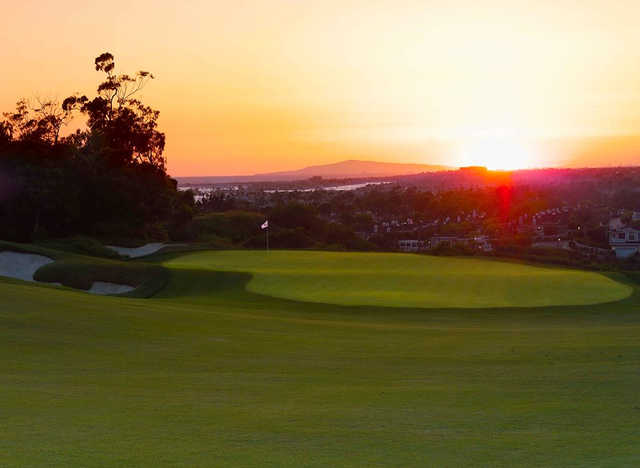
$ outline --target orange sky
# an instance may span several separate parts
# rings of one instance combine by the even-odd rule
[[[9,111],[18,97],[65,96],[77,91],[88,94],[100,77],[92,68],[93,57],[106,50],[114,53],[120,72],[152,71],[158,78],[144,90],[144,100],[161,111],[160,127],[167,133],[167,155],[171,175],[239,174],[281,170],[353,158],[455,165],[482,164],[498,168],[536,166],[638,164],[640,158],[640,81],[640,4],[637,0],[437,1],[368,0],[160,1],[22,1],[4,5],[0,21],[1,64],[0,109]]]

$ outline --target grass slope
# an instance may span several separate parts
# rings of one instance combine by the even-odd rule
[[[401,307],[468,307],[473,308],[596,304],[624,299],[632,292],[630,287],[597,273],[557,268],[550,268],[472,258],[456,258],[401,254],[289,251],[213,251],[182,256],[167,262],[170,267],[245,272],[254,275],[247,287],[251,292],[302,301],[347,305],[377,305]]]
[[[246,292],[247,274],[173,268],[168,286],[152,299],[104,297],[16,282],[0,282],[0,466],[300,467],[544,466],[548,467],[633,466],[640,456],[640,372],[640,293],[613,304],[525,309],[419,309],[356,307],[296,302]]]

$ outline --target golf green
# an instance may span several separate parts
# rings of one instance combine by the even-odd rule
[[[171,268],[189,268],[250,273],[252,278],[247,287],[251,292],[300,301],[346,305],[375,305],[379,306],[439,308],[447,307],[460,308],[526,307],[557,305],[583,305],[609,302],[623,299],[631,294],[632,288],[598,273],[558,268],[550,268],[481,259],[441,257],[407,254],[294,251],[212,251],[182,256],[167,263]]]
[[[461,466],[600,467],[635,466],[640,456],[640,371],[640,293],[633,277],[612,275],[634,293],[621,301],[595,305],[469,309],[450,308],[351,307],[278,298],[247,291],[251,262],[280,267],[278,282],[304,274],[303,286],[318,272],[318,258],[333,259],[343,270],[337,283],[355,280],[358,267],[366,273],[376,264],[394,267],[388,271],[416,270],[420,257],[405,255],[370,256],[274,252],[267,258],[260,253],[206,252],[161,258],[169,268],[166,286],[152,298],[104,297],[43,285],[0,278],[0,466],[7,467],[384,467],[457,467]],[[495,268],[532,275],[539,270],[495,262],[477,262],[477,275]],[[462,276],[458,265],[474,266],[460,259],[424,259],[444,272],[448,267]],[[144,274],[161,274],[138,261],[120,262],[123,269],[137,265]],[[239,263],[237,272],[218,272],[222,259]],[[575,298],[579,282],[566,282],[562,293]],[[92,266],[90,256],[73,262],[73,275],[80,275],[82,263]],[[548,274],[572,275],[567,271],[550,269]],[[370,257],[368,268],[353,262]],[[594,274],[596,284],[612,285]],[[323,267],[327,276],[332,264],[327,260]]]

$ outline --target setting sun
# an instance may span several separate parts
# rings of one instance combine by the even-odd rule
[[[506,170],[525,169],[539,166],[540,159],[530,144],[524,140],[507,137],[483,137],[479,138],[471,138],[464,141],[457,146],[457,160],[456,165],[463,166],[484,166],[491,170]]]
[[[196,2],[185,8],[170,2],[113,2],[113,11],[128,11],[95,23],[80,22],[70,29],[66,9],[78,17],[103,17],[103,4],[68,0],[55,3],[39,2],[9,3],[0,20],[0,30],[10,46],[0,49],[3,71],[0,107],[10,110],[17,97],[58,96],[90,92],[96,77],[90,65],[97,51],[110,50],[124,71],[139,66],[154,73],[157,82],[144,90],[144,98],[161,111],[159,127],[169,135],[166,151],[169,172],[175,176],[206,174],[247,174],[355,159],[449,165],[476,164],[498,168],[601,165],[636,163],[638,146],[612,147],[611,138],[639,134],[640,110],[638,103],[639,62],[628,45],[638,43],[640,35],[635,19],[640,11],[638,2],[590,0],[573,9],[551,1],[527,4],[505,0],[442,2],[349,1],[300,2],[287,0],[235,2]],[[451,135],[458,128],[498,128],[506,125],[521,129],[532,144],[552,140],[560,145],[603,137],[600,153],[586,156],[556,152],[543,162],[527,141],[474,138],[472,133]],[[48,18],[25,34],[24,27],[36,18]],[[127,31],[135,31],[136,47],[132,47]],[[72,86],[68,76],[78,77]]]

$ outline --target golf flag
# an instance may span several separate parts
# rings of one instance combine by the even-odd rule
[[[261,229],[268,229],[269,226],[268,221],[267,219],[261,226]]]

